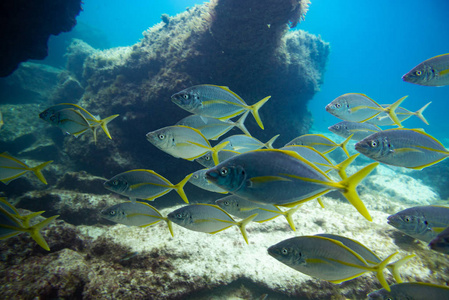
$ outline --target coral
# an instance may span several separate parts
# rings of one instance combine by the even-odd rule
[[[76,17],[81,9],[81,0],[72,0],[63,2],[56,0],[46,0],[37,2],[24,0],[5,0],[0,3],[0,34],[1,38],[0,49],[0,77],[8,76],[17,68],[18,64],[29,59],[44,59],[47,55],[47,42],[50,35],[57,35],[62,32],[70,31],[76,23]]]

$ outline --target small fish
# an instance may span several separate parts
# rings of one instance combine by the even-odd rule
[[[239,96],[235,93],[231,91],[228,87],[204,84],[193,86],[175,94],[171,98],[173,102],[185,110],[198,115],[223,120],[227,120],[248,111],[252,113],[256,121],[263,130],[264,128],[258,112],[261,107],[272,97],[270,96],[266,97],[255,104],[250,106]]]
[[[205,174],[208,170],[209,169],[202,169],[197,171],[193,172],[189,180],[190,183],[200,188],[211,192],[220,193],[224,193],[224,194],[228,193],[228,192],[224,190],[213,184],[207,180]]]
[[[4,184],[8,184],[9,182],[18,178],[30,171],[34,173],[36,176],[42,183],[47,184],[47,182],[41,171],[44,167],[53,162],[54,161],[48,161],[39,165],[35,167],[30,167],[26,164],[5,152],[0,154],[0,179]]]
[[[86,132],[90,130],[94,136],[94,141],[96,141],[96,128],[90,124],[85,117],[77,110],[70,108],[65,108],[57,111],[48,118],[47,121],[60,128],[63,132],[73,136],[77,137]]]
[[[412,129],[399,129],[395,128],[375,133],[356,143],[355,148],[357,151],[374,160],[390,165],[414,169],[422,169],[432,165],[448,157],[449,153],[440,142],[433,137],[420,130]]]
[[[138,252],[136,251],[134,252],[128,252],[123,255],[120,259],[119,261],[121,262],[126,261],[127,261],[138,255]]]
[[[393,253],[384,260],[379,263],[375,264],[368,263],[362,256],[339,241],[319,236],[300,236],[285,240],[268,248],[268,254],[290,267],[307,275],[329,281],[333,283],[339,283],[353,279],[367,272],[375,272],[380,283],[386,290],[390,291],[390,288],[383,275],[383,271],[387,266],[389,262],[397,253]]]
[[[233,135],[222,140],[219,144],[228,143],[223,149],[231,150],[237,152],[242,153],[263,148],[273,149],[273,144],[275,140],[280,136],[278,134],[265,143],[264,143],[253,137],[245,135]]]
[[[349,137],[344,141],[342,143],[338,144],[321,134],[306,134],[295,138],[283,146],[285,147],[295,145],[299,145],[312,147],[320,153],[327,154],[340,147],[346,154],[349,158],[349,154],[346,148],[347,143],[350,141],[351,137]]]
[[[127,197],[134,201],[134,199],[142,199],[152,201],[155,199],[164,195],[172,190],[176,190],[182,199],[187,203],[189,202],[183,189],[184,185],[189,181],[191,174],[186,176],[182,181],[175,185],[165,178],[152,170],[140,169],[136,169],[121,173],[104,182],[104,187],[109,190]]]
[[[388,224],[394,227],[404,233],[412,237],[422,241],[428,243],[439,234],[433,228],[445,228],[449,226],[449,207],[439,206],[432,206],[419,206],[406,209],[388,217]]]
[[[449,299],[449,287],[442,285],[438,285],[429,283],[419,282],[407,282],[405,283],[394,284],[390,286],[391,291],[389,291],[382,289],[372,292],[367,295],[369,300],[426,300],[430,300],[432,299],[437,300]]]
[[[196,115],[191,115],[179,121],[174,125],[181,125],[194,128],[199,130],[208,140],[216,140],[220,137],[225,134],[229,131],[234,127],[238,128],[246,135],[251,136],[244,124],[249,111],[247,111],[240,117],[238,121],[234,122],[228,120],[222,121],[218,119]]]
[[[203,155],[211,150],[214,163],[218,165],[218,152],[226,146],[226,144],[219,144],[212,148],[206,137],[198,130],[193,128],[180,125],[169,126],[147,133],[146,136],[148,141],[161,150],[177,158],[181,158],[189,160],[193,160]]]
[[[429,245],[428,245],[430,249],[446,254],[449,254],[449,227],[448,227],[438,234],[435,238],[430,241]],[[437,232],[439,231],[437,230],[433,230]]]
[[[230,195],[215,201],[216,204],[230,214],[239,218],[244,219],[256,213],[258,214],[256,218],[253,219],[253,223],[254,222],[262,223],[273,219],[281,215],[285,217],[293,231],[296,231],[294,223],[292,217],[295,212],[299,209],[301,205],[299,205],[284,212],[277,207],[273,205],[260,204],[250,201],[244,199],[234,195]]]
[[[449,53],[447,54],[439,55],[426,60],[415,67],[406,74],[402,76],[403,81],[419,85],[428,86],[442,86],[449,85]]]
[[[426,119],[423,114],[424,110],[433,102],[429,102],[421,108],[415,112],[412,112],[402,107],[398,107],[396,110],[396,114],[401,123],[411,117],[411,116],[415,116],[422,120],[426,125],[430,125]],[[395,125],[394,121],[392,121],[388,114],[384,112],[381,113],[375,117],[366,122],[377,126],[390,126]],[[387,107],[387,105],[382,105],[382,107]]]
[[[291,207],[314,199],[335,189],[340,191],[355,208],[368,220],[372,220],[366,208],[356,192],[356,187],[360,181],[370,173],[379,163],[373,163],[365,167],[349,177],[339,182],[334,181],[327,175],[312,163],[299,156],[296,152],[272,149],[264,149],[244,153],[229,159],[206,171],[206,178],[223,189],[242,198],[259,203]]]
[[[350,135],[352,140],[358,141],[376,132],[382,131],[380,128],[372,124],[366,123],[362,123],[346,121],[343,121],[328,127],[330,131],[344,138],[348,138]]]
[[[350,93],[339,96],[325,107],[326,111],[339,118],[345,121],[358,122],[365,122],[375,117],[383,112],[387,113],[398,127],[402,127],[401,123],[397,116],[395,111],[399,106],[408,96],[402,97],[394,103],[385,107],[383,107],[376,102],[374,100],[363,94],[355,93]]]
[[[100,119],[100,118],[93,115],[83,108],[75,104],[69,103],[60,103],[49,108],[40,113],[39,116],[42,119],[46,121],[54,124],[58,126],[58,124],[55,124],[55,120],[62,118],[55,116],[60,111],[66,109],[72,109],[80,113],[88,123],[93,129],[94,140],[96,143],[96,130],[101,127],[110,140],[112,138],[108,129],[107,124],[120,115],[116,114],[110,116],[104,119]],[[77,117],[76,117],[79,122],[81,120]]]
[[[200,157],[194,160],[203,166],[207,168],[210,168],[215,166],[216,165],[213,160],[213,153],[211,152],[207,152],[207,153]],[[231,150],[230,150],[225,149],[221,150],[217,153],[218,157],[218,162],[221,162],[229,158],[240,154],[239,152]]]
[[[50,217],[39,223],[33,226],[29,226],[29,220],[42,214],[43,211],[38,212],[27,215],[22,218],[18,218],[18,214],[16,209],[8,203],[2,202],[2,205],[0,205],[0,240],[7,239],[14,236],[25,232],[29,234],[44,250],[51,251],[47,243],[43,237],[40,231],[44,228],[60,215]],[[15,213],[10,213],[11,209]],[[4,207],[7,206],[7,209]]]
[[[218,206],[209,204],[194,204],[192,205],[188,205],[178,209],[168,214],[168,219],[177,224],[190,230],[213,234],[234,226],[238,226],[247,244],[248,244],[248,241],[246,229],[247,224],[253,220],[258,215],[256,214],[252,215],[245,219],[239,222],[235,221],[228,213]]]
[[[157,223],[162,220],[166,222],[168,226],[170,232],[173,237],[172,222],[162,215],[157,209],[150,205],[146,203],[142,202],[125,202],[110,207],[102,211],[101,212],[101,217],[116,223],[123,224],[129,226],[138,226],[143,228]]]
[[[16,219],[20,221],[23,225],[25,227],[29,227],[29,223],[32,218],[43,213],[45,212],[43,211],[38,212],[31,214],[29,214],[24,216],[20,215],[16,208],[10,203],[7,201],[5,197],[0,197],[0,207],[10,214]]]

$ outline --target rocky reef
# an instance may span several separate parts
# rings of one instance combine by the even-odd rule
[[[81,0],[62,1],[54,0],[35,1],[19,0],[5,0],[0,2],[0,77],[8,76],[14,71],[21,62],[31,59],[44,59],[47,55],[47,43],[50,35],[57,35],[63,32],[70,31],[76,24],[76,17],[81,10]]]

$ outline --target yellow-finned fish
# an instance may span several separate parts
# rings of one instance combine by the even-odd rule
[[[449,85],[449,53],[430,58],[421,63],[416,66],[406,74],[402,76],[403,81],[419,85],[428,86],[442,86]]]
[[[209,181],[207,179],[205,175],[205,173],[209,170],[207,169],[201,169],[192,173],[189,182],[194,185],[200,188],[211,192],[227,194],[228,192],[220,188]]]
[[[402,122],[406,120],[412,116],[416,116],[417,117],[427,125],[429,125],[428,121],[426,119],[423,114],[424,110],[433,102],[428,102],[428,103],[418,110],[414,112],[408,110],[402,107],[398,107],[396,110],[396,114],[399,120]],[[386,112],[382,112],[374,118],[371,119],[366,122],[377,126],[391,126],[396,124],[394,123]],[[382,105],[382,107],[387,107],[387,105]]]
[[[182,207],[168,214],[167,218],[173,222],[187,229],[195,231],[213,234],[234,226],[238,226],[247,244],[248,244],[248,241],[246,229],[247,224],[251,222],[258,214],[254,214],[243,220],[238,222],[233,219],[228,213],[218,206],[209,204],[194,204]]]
[[[101,217],[119,224],[123,224],[129,226],[134,226],[145,227],[150,226],[157,223],[162,220],[166,222],[168,226],[170,232],[173,237],[172,222],[162,215],[155,207],[143,202],[126,202],[114,205],[101,211]]]
[[[42,183],[47,184],[47,182],[41,171],[44,167],[53,162],[54,161],[48,161],[39,165],[35,167],[30,167],[26,164],[5,152],[0,154],[0,179],[3,183],[8,184],[9,182],[18,178],[30,171],[34,173],[36,176]]]
[[[449,156],[449,151],[435,138],[420,130],[412,129],[400,129],[396,128],[394,129],[384,130],[373,134],[356,143],[355,148],[357,151],[374,160],[390,165],[415,169],[422,169],[439,162]]]
[[[382,106],[365,94],[355,93],[348,93],[340,96],[335,99],[325,107],[326,111],[339,118],[345,121],[358,122],[365,122],[379,115],[380,113],[385,112],[398,127],[402,127],[401,121],[399,119],[396,114],[396,110],[399,106],[408,96],[405,96],[390,105]]]
[[[171,96],[173,102],[185,110],[201,116],[210,117],[222,120],[227,120],[248,111],[252,113],[256,121],[263,130],[264,128],[258,112],[261,107],[269,100],[271,96],[266,97],[253,105],[247,105],[243,99],[235,93],[231,91],[228,87],[214,85],[204,84],[190,87]]]
[[[29,234],[44,250],[51,251],[47,243],[41,234],[40,231],[60,215],[53,216],[35,225],[31,226],[29,224],[30,220],[35,217],[41,215],[44,211],[34,213],[24,216],[20,216],[14,206],[13,206],[3,199],[2,200],[0,206],[0,240],[3,240],[25,232]]]
[[[134,203],[136,199],[143,199],[151,201],[166,194],[172,190],[176,190],[182,199],[187,203],[189,203],[186,195],[183,189],[184,185],[189,181],[191,174],[186,176],[182,181],[175,185],[165,178],[152,170],[140,169],[136,169],[121,173],[104,182],[104,187],[109,190],[130,198]]]
[[[372,292],[367,295],[369,300],[408,300],[406,299],[415,300],[432,300],[430,299],[438,300],[449,299],[449,287],[444,285],[438,285],[429,283],[421,282],[407,282],[403,283],[394,284],[390,286],[391,291],[387,291],[386,289],[382,289]]]
[[[383,261],[376,263],[369,263],[363,256],[341,242],[342,241],[321,236],[299,236],[282,241],[268,248],[268,252],[271,256],[290,267],[304,274],[334,283],[339,283],[353,279],[367,272],[375,272],[380,283],[386,290],[390,291],[390,288],[383,274],[383,270],[388,266],[389,262],[398,252],[391,254]],[[396,263],[402,264],[404,260],[400,260]]]
[[[208,151],[212,151],[212,157],[215,164],[219,163],[218,154],[216,154],[228,144],[226,143],[221,143],[214,147],[212,147],[206,137],[198,130],[193,128],[179,125],[165,127],[148,133],[146,135],[148,141],[161,150],[175,157],[189,160],[193,160],[203,155]]]
[[[110,140],[112,138],[108,130],[107,124],[120,115],[116,114],[110,116],[104,119],[101,119],[93,115],[85,109],[75,104],[69,103],[61,103],[48,108],[39,114],[39,117],[44,120],[60,127],[62,127],[58,125],[62,123],[56,121],[62,118],[58,114],[59,111],[68,109],[72,109],[78,112],[87,122],[87,127],[91,127],[93,132],[95,143],[97,139],[96,136],[96,130],[101,127]],[[80,116],[75,116],[76,121],[82,124],[82,126],[86,126],[85,122],[78,117]],[[70,118],[64,118],[69,121],[70,121]],[[68,131],[68,133],[72,134],[74,133],[69,132],[74,130]],[[74,126],[73,124],[69,126]]]
[[[326,154],[331,152],[339,147],[343,150],[348,157],[350,156],[346,148],[347,143],[352,139],[352,135],[348,136],[345,141],[339,144],[336,143],[322,134],[306,134],[295,138],[283,146],[285,147],[295,145],[309,146],[321,153]]]

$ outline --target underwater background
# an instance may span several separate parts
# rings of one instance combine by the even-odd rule
[[[44,217],[60,216],[42,232],[51,252],[44,251],[27,233],[0,241],[0,292],[10,299],[223,299],[365,299],[368,293],[382,288],[373,272],[338,285],[310,277],[284,266],[266,253],[267,247],[294,236],[322,233],[339,234],[360,241],[383,259],[397,250],[402,257],[412,253],[417,256],[401,268],[403,282],[427,282],[447,286],[449,266],[446,255],[429,250],[426,244],[401,233],[387,224],[387,217],[409,207],[434,204],[447,205],[449,166],[446,160],[419,171],[381,165],[360,184],[358,191],[374,220],[368,223],[337,191],[323,196],[324,210],[315,201],[305,204],[293,218],[297,231],[292,231],[283,216],[267,222],[247,225],[249,245],[245,244],[236,227],[213,235],[191,231],[174,225],[174,238],[163,221],[146,228],[116,224],[101,218],[100,211],[129,199],[104,189],[103,182],[117,174],[133,169],[152,169],[175,184],[202,167],[198,164],[172,157],[149,144],[144,134],[175,123],[189,114],[170,101],[171,95],[193,85],[208,84],[227,86],[251,105],[267,96],[273,96],[260,111],[264,131],[249,115],[246,125],[254,137],[265,143],[275,135],[281,135],[273,144],[277,149],[300,134],[320,133],[338,142],[344,141],[326,128],[341,121],[324,110],[328,103],[344,93],[364,93],[381,104],[390,104],[404,96],[410,96],[400,105],[414,112],[432,100],[424,115],[431,125],[426,125],[414,116],[404,122],[405,128],[422,128],[449,148],[447,116],[449,88],[414,85],[403,81],[400,77],[425,59],[449,52],[447,11],[448,1],[350,1],[312,0],[307,10],[303,8],[308,1],[211,1],[209,6],[197,1],[107,1],[91,0],[84,3],[72,31],[49,37],[47,58],[23,63],[12,75],[0,79],[0,108],[4,123],[0,133],[0,149],[33,167],[45,161],[55,161],[43,170],[48,186],[29,174],[0,187],[1,194],[22,213],[45,210]],[[108,126],[112,140],[100,129],[95,144],[90,131],[76,138],[41,120],[38,114],[53,105],[65,102],[74,103],[103,118],[120,113]],[[294,27],[291,15],[269,25],[275,34],[262,34],[250,25],[279,17],[268,13],[284,6],[300,3],[305,18]],[[175,191],[150,202],[164,216],[182,206],[182,200]],[[223,196],[186,184],[184,189],[190,203],[212,203]],[[347,172],[351,174],[372,161],[361,157]],[[344,156],[339,150],[329,156],[340,162]],[[348,146],[349,154],[356,154],[351,141]],[[228,135],[242,133],[233,128]],[[387,280],[391,285],[395,280],[388,274]]]

